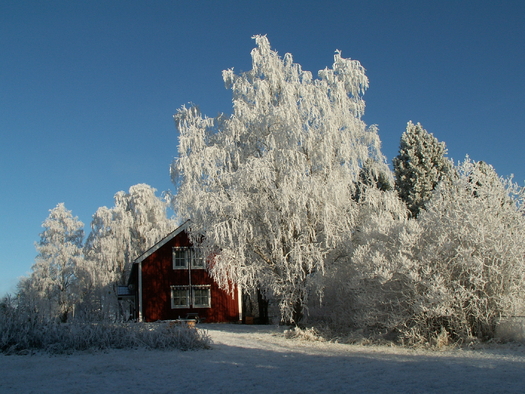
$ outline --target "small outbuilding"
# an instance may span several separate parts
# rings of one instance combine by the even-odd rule
[[[132,267],[128,287],[134,296],[134,318],[140,321],[151,322],[162,320],[172,320],[190,318],[196,318],[201,321],[210,322],[242,322],[242,297],[239,289],[235,289],[233,294],[220,288],[209,274],[207,267],[207,259],[199,255],[198,251],[192,245],[186,232],[191,221],[187,221],[136,259]]]

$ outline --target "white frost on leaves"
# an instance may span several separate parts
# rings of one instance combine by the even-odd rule
[[[394,333],[409,343],[432,343],[441,335],[457,341],[466,341],[474,338],[493,338],[495,326],[501,317],[523,315],[525,308],[525,243],[525,221],[523,215],[524,190],[507,179],[499,178],[492,167],[482,162],[474,162],[468,158],[454,169],[456,174],[450,182],[439,184],[426,207],[417,219],[399,220],[389,213],[395,211],[376,206],[363,216],[367,218],[360,229],[350,263],[341,265],[329,274],[330,287],[326,295],[328,307],[324,314],[337,325],[365,328]]]
[[[293,310],[306,299],[306,278],[316,272],[324,272],[327,262],[327,253],[344,241],[356,224],[356,202],[352,199],[361,166],[368,158],[384,163],[376,128],[367,129],[361,118],[365,105],[361,96],[369,84],[363,68],[358,61],[342,58],[339,51],[335,54],[333,67],[319,72],[319,79],[315,79],[287,54],[282,58],[272,49],[266,36],[255,36],[257,47],[252,50],[252,71],[236,75],[232,69],[223,72],[224,83],[233,92],[233,114],[212,119],[203,117],[195,106],[181,108],[174,117],[180,133],[178,157],[172,165],[173,180],[179,187],[176,203],[179,214],[192,220],[192,233],[195,241],[202,234],[206,235],[203,247],[210,251],[217,247],[221,252],[214,261],[210,271],[224,288],[234,283],[246,288],[259,288],[281,300],[282,319],[293,320]]]
[[[40,311],[41,315],[48,319],[59,319],[66,322],[69,314],[73,311],[75,303],[79,302],[80,297],[77,279],[81,276],[84,263],[82,252],[84,234],[83,229],[84,224],[79,221],[77,217],[73,217],[71,211],[66,209],[64,203],[60,203],[55,208],[50,210],[50,214],[42,225],[44,229],[40,236],[40,240],[36,246],[38,254],[30,277],[23,280],[20,284],[21,297],[26,299],[32,308]]]
[[[88,265],[90,283],[86,283],[85,287],[93,290],[93,297],[102,307],[102,315],[106,317],[120,313],[114,309],[118,307],[115,289],[116,284],[126,285],[133,261],[142,253],[159,241],[176,227],[175,221],[166,216],[167,203],[155,195],[155,189],[145,184],[138,184],[131,187],[128,193],[121,191],[114,195],[115,206],[111,208],[100,207],[93,216],[91,227],[91,232],[86,242],[85,253]]]

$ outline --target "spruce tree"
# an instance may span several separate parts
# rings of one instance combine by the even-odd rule
[[[407,125],[406,130],[401,137],[399,153],[393,160],[395,178],[395,185],[400,197],[406,204],[413,217],[417,217],[420,211],[429,200],[433,191],[440,182],[450,178],[453,167],[449,159],[445,157],[447,151],[444,142],[439,142],[432,134],[427,132],[418,122],[415,126],[410,120]]]

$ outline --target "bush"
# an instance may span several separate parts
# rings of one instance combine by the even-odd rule
[[[398,219],[388,209],[386,194],[382,198],[372,195],[380,193],[371,189],[362,199],[363,220],[353,239],[354,250],[331,269],[324,278],[324,297],[322,307],[315,311],[336,330],[362,331],[365,338],[381,338],[407,345],[442,347],[446,344],[462,344],[490,340],[495,337],[497,325],[501,318],[524,315],[525,307],[525,220],[524,211],[525,191],[507,179],[500,179],[490,166],[468,160],[456,168],[457,176],[450,184],[438,186],[426,207],[417,219]],[[368,212],[364,211],[365,203],[372,207]],[[385,208],[375,202],[381,202]]]
[[[5,299],[0,305],[0,352],[8,354],[27,354],[37,350],[56,354],[90,350],[122,349],[139,348],[167,350],[176,349],[183,350],[202,349],[209,348],[211,340],[205,332],[182,325],[173,325],[167,322],[159,323],[108,323],[74,322],[65,324],[56,322],[42,322],[33,315],[20,310],[9,299]]]

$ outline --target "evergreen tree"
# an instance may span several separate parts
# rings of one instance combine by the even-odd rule
[[[451,178],[452,165],[449,159],[445,158],[446,150],[445,143],[437,140],[432,134],[427,132],[419,123],[415,125],[410,121],[401,138],[399,153],[393,160],[395,179],[395,186],[401,198],[406,204],[413,217],[417,217],[421,209],[424,209],[431,196],[432,192],[440,182]]]

